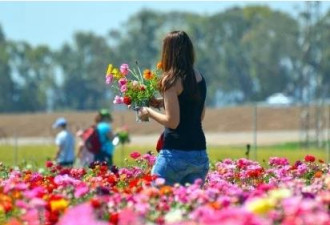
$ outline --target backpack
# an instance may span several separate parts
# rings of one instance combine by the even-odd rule
[[[82,138],[86,147],[88,151],[94,154],[98,154],[101,150],[101,143],[99,139],[99,135],[96,126],[92,126],[83,131]]]

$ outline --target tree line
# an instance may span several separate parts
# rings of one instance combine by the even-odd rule
[[[243,103],[261,101],[276,92],[283,92],[293,97],[298,102],[329,98],[330,76],[330,44],[330,11],[321,16],[313,14],[313,10],[303,10],[297,18],[283,12],[274,10],[265,6],[247,6],[245,7],[236,7],[211,15],[204,15],[182,12],[162,12],[150,10],[142,10],[128,19],[120,30],[110,29],[107,35],[102,36],[89,32],[76,32],[72,38],[72,42],[64,44],[58,49],[52,50],[49,46],[43,45],[33,47],[28,42],[8,40],[0,27],[0,112],[30,112],[52,110],[92,110],[102,107],[110,107],[112,96],[111,92],[104,82],[105,71],[109,62],[118,65],[125,62],[134,65],[137,60],[141,68],[153,68],[160,59],[160,52],[164,35],[172,30],[185,30],[193,40],[196,53],[196,66],[205,77],[208,87],[207,105],[211,107],[216,105],[216,97],[220,92],[229,103]],[[316,5],[310,5],[310,9]]]

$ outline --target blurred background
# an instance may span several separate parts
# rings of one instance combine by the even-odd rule
[[[0,143],[7,149],[12,147],[16,150],[9,160],[17,162],[19,146],[32,145],[52,145],[54,134],[50,124],[59,116],[67,117],[73,130],[89,126],[93,121],[97,109],[108,108],[114,113],[114,128],[126,127],[132,136],[131,145],[152,149],[162,128],[155,123],[136,124],[134,113],[112,104],[113,95],[105,83],[105,73],[108,63],[119,65],[123,63],[134,64],[137,60],[142,68],[154,68],[160,57],[162,39],[170,30],[185,30],[190,36],[194,44],[197,58],[196,66],[205,76],[208,88],[206,118],[203,124],[210,148],[225,148],[231,150],[235,145],[239,150],[238,156],[243,156],[248,144],[254,152],[254,158],[258,159],[257,146],[273,146],[286,156],[288,149],[311,151],[329,161],[330,93],[330,2],[133,2],[0,2]],[[2,150],[0,160],[5,160]]]

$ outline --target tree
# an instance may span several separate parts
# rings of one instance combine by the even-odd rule
[[[292,66],[297,60],[300,54],[298,45],[299,31],[299,27],[297,21],[286,14],[278,11],[273,11],[266,7],[246,7],[243,11],[246,18],[250,25],[250,28],[241,40],[247,52],[248,56],[249,73],[253,80],[255,85],[254,87],[256,91],[253,97],[254,100],[263,100],[270,95],[277,92],[284,92],[292,94],[294,87],[293,88],[294,72]]]
[[[13,71],[16,75],[17,92],[16,101],[16,110],[23,111],[44,111],[47,107],[47,98],[46,93],[49,88],[53,88],[55,84],[54,77],[55,71],[54,73],[52,53],[47,46],[38,46],[35,48],[31,47],[27,42],[11,42],[10,47],[10,58]]]
[[[61,89],[58,94],[62,97],[57,101],[61,108],[75,109],[78,110],[95,109],[105,104],[104,102],[106,98],[105,73],[108,63],[111,62],[112,56],[111,51],[106,42],[105,38],[89,33],[85,33],[77,32],[74,37],[74,42],[72,46],[65,44],[56,54],[56,60],[61,72],[63,75],[63,82],[61,85]]]
[[[8,44],[5,38],[5,36],[2,30],[1,25],[0,27],[0,82],[1,86],[0,93],[0,112],[9,112],[13,110],[14,108],[14,97],[15,99],[14,91],[15,93],[14,82],[11,76],[11,71],[9,63],[9,59],[10,59],[8,52]]]

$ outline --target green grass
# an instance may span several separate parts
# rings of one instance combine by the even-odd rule
[[[13,146],[0,145],[0,162],[2,162],[6,165],[20,165],[27,163],[37,167],[44,166],[46,160],[52,159],[55,154],[55,146],[48,145],[38,146],[19,146],[16,152]],[[297,160],[303,159],[306,154],[312,154],[318,159],[322,159],[326,161],[326,151],[323,149],[309,148],[311,149],[301,149],[298,143],[285,143],[280,145],[266,146],[259,146],[257,150],[257,160],[264,165],[264,163],[268,161],[269,157],[287,157],[291,163]],[[245,157],[245,146],[208,146],[208,153],[211,160],[213,162],[227,158],[237,159],[240,158]],[[117,146],[115,151],[114,160],[115,164],[120,166],[124,165],[123,159],[127,158],[130,162],[129,154],[134,151],[137,151],[141,153],[145,153],[149,151],[155,151],[153,146],[134,146],[130,145],[128,146]],[[250,153],[250,159],[254,159],[254,150],[252,146]]]

